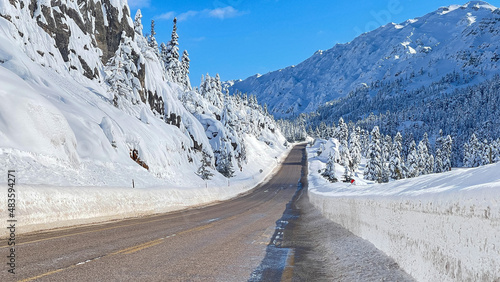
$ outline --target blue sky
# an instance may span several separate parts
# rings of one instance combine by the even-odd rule
[[[399,23],[411,18],[422,16],[443,6],[454,4],[466,4],[466,0],[376,0],[372,1],[354,0],[310,0],[306,1],[290,0],[211,0],[207,1],[195,0],[189,1],[129,0],[132,18],[140,7],[143,17],[144,33],[149,33],[151,19],[155,19],[158,42],[169,42],[173,17],[178,17],[179,46],[181,51],[187,48],[191,61],[190,77],[193,85],[199,85],[201,75],[208,73],[212,75],[219,73],[222,80],[243,79],[257,73],[262,74],[299,63],[309,57],[316,51],[329,49],[337,43],[347,43],[360,34],[374,29],[389,22]],[[489,0],[490,4],[500,8],[500,0]]]

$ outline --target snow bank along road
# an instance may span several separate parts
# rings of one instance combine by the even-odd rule
[[[16,241],[16,274],[12,275],[6,271],[0,272],[0,281],[147,281],[246,281],[265,256],[266,248],[275,230],[276,220],[281,217],[287,204],[295,193],[301,173],[304,146],[299,145],[292,150],[284,162],[279,172],[268,182],[247,195],[236,199],[207,207],[95,225],[61,229],[32,234],[20,235]],[[1,240],[0,249],[1,254],[7,254],[7,241]]]

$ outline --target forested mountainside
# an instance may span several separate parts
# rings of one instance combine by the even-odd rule
[[[463,82],[462,86],[473,85],[491,78],[499,72],[498,64],[499,55],[500,10],[486,2],[472,1],[464,5],[455,5],[441,8],[422,17],[411,19],[399,24],[389,23],[373,31],[361,35],[349,43],[339,44],[326,51],[318,51],[310,58],[297,65],[262,75],[255,75],[244,80],[227,82],[231,93],[239,91],[256,95],[261,102],[267,104],[269,110],[275,117],[284,118],[296,116],[302,113],[314,112],[320,106],[329,101],[346,96],[357,89],[368,87],[370,96],[375,96],[383,85],[384,91],[396,96],[422,88],[437,84],[449,91],[454,90],[454,85],[449,85],[449,76],[459,76]]]

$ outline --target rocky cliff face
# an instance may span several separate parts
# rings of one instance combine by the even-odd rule
[[[18,26],[22,25],[22,20],[28,17],[33,20],[53,39],[59,53],[69,69],[81,71],[88,79],[100,79],[102,67],[114,54],[118,48],[123,31],[129,37],[134,37],[133,26],[129,9],[125,1],[95,0],[88,1],[76,0],[62,0],[42,1],[32,0],[28,1],[22,0],[10,0],[1,4],[0,15]],[[44,52],[40,50],[39,55],[44,56]],[[21,37],[25,35],[20,32]]]

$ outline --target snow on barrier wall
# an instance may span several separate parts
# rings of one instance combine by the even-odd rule
[[[419,281],[500,281],[500,192],[498,188],[455,192],[411,197],[368,197],[364,196],[340,197],[322,195],[313,191],[309,195],[310,201],[329,219],[343,226],[355,234],[371,242],[378,248],[395,259],[402,268]],[[483,206],[482,203],[491,203]]]
[[[308,148],[308,185],[310,202],[322,212],[324,216],[370,242],[390,256],[407,272],[419,281],[500,281],[500,163],[469,169],[455,169],[446,173],[424,175],[419,177],[378,184],[355,177],[357,185],[340,182],[330,183],[318,173],[325,169],[326,158],[317,152],[321,145],[317,143]],[[342,175],[343,167],[336,163],[336,175]],[[336,146],[326,144],[325,151]],[[362,171],[358,171],[357,175],[362,176]]]

